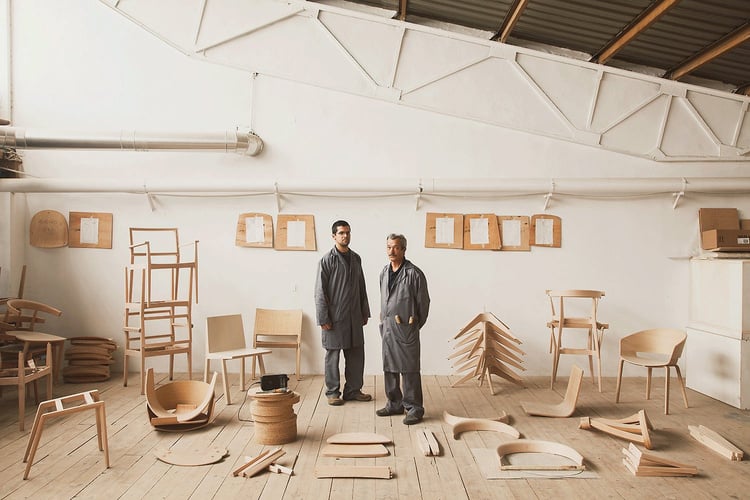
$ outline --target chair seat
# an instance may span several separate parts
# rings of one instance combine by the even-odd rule
[[[627,355],[621,354],[620,358],[632,364],[647,367],[661,367],[666,365],[670,362],[669,356],[649,356]]]
[[[207,359],[235,359],[245,357],[263,355],[272,353],[271,349],[258,349],[248,348],[246,349],[238,349],[232,350],[213,353],[207,353],[206,356]]]

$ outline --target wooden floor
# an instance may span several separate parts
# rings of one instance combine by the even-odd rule
[[[294,468],[294,476],[265,472],[253,478],[232,477],[232,470],[245,462],[245,456],[257,456],[265,447],[254,443],[248,403],[238,388],[237,374],[233,378],[233,405],[226,406],[220,382],[217,386],[217,420],[207,428],[182,434],[157,432],[148,423],[144,401],[132,374],[130,387],[122,388],[119,377],[97,386],[106,402],[111,468],[105,471],[102,452],[98,451],[94,415],[84,411],[52,422],[44,433],[28,480],[22,480],[22,461],[35,408],[32,400],[26,416],[26,433],[18,430],[15,390],[3,390],[0,408],[0,498],[150,498],[377,499],[594,498],[747,498],[750,490],[750,467],[748,460],[733,463],[708,450],[689,436],[687,425],[703,424],[720,433],[746,452],[750,451],[750,414],[688,390],[690,409],[684,409],[679,391],[673,384],[671,415],[663,415],[663,379],[656,379],[651,401],[644,400],[644,379],[625,379],[621,403],[614,405],[614,379],[606,380],[603,394],[598,393],[589,378],[584,380],[578,409],[573,417],[562,419],[525,416],[518,403],[527,400],[559,401],[564,394],[566,379],[559,380],[554,392],[549,390],[547,377],[529,378],[524,388],[496,379],[496,396],[491,395],[488,387],[468,383],[454,389],[447,376],[423,376],[426,416],[422,425],[434,432],[444,452],[439,457],[424,457],[413,439],[414,428],[403,425],[400,417],[377,417],[374,411],[384,405],[382,377],[366,377],[365,391],[374,394],[374,402],[350,402],[340,407],[327,406],[321,376],[306,376],[301,382],[290,382],[302,399],[295,407],[298,417],[298,440],[283,446],[286,454],[278,463]],[[523,437],[563,442],[579,451],[597,478],[487,480],[483,476],[471,450],[495,448],[504,438],[490,431],[468,431],[455,440],[441,417],[443,410],[459,416],[496,417],[505,410]],[[628,443],[596,431],[578,430],[580,416],[622,417],[630,415],[645,408],[656,429],[652,434],[655,444],[653,452],[697,466],[700,475],[693,478],[636,478],[622,465],[620,449]],[[378,432],[393,438],[389,457],[373,459],[340,459],[337,464],[390,465],[394,472],[394,479],[315,479],[315,464],[336,464],[336,459],[317,456],[326,438],[335,433],[354,431]],[[155,459],[154,448],[190,449],[209,446],[226,448],[230,455],[218,464],[196,467],[171,466]],[[78,384],[56,385],[55,395],[66,395],[93,388]]]

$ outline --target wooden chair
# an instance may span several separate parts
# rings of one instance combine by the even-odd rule
[[[646,393],[646,398],[650,399],[652,369],[656,367],[665,367],[665,397],[664,410],[665,414],[669,414],[670,367],[674,367],[679,380],[685,407],[688,408],[688,404],[685,384],[679,367],[677,363],[682,353],[687,337],[686,332],[677,329],[657,328],[637,332],[622,338],[620,342],[620,357],[616,393],[616,402],[619,402],[623,367],[625,362],[647,368]]]
[[[245,379],[245,365],[247,358],[258,359],[261,375],[265,374],[265,368],[262,355],[272,353],[270,349],[247,348],[246,345],[242,318],[240,314],[206,317],[206,355],[204,371],[204,382],[208,383],[208,376],[211,360],[220,360],[222,365],[222,374],[227,405],[231,403],[227,366],[227,360],[240,359],[240,383],[242,392],[246,390]]]
[[[5,322],[13,326],[13,330],[6,331],[4,335],[13,337],[22,345],[21,350],[26,361],[35,356],[43,355],[47,342],[52,344],[55,357],[54,370],[54,379],[58,378],[62,365],[65,337],[37,331],[37,325],[45,322],[44,314],[58,317],[62,316],[62,311],[50,305],[35,301],[23,299],[9,299],[6,304],[7,308]]]
[[[601,344],[604,331],[610,326],[597,320],[598,301],[605,295],[603,291],[591,290],[546,290],[551,305],[552,319],[546,324],[550,329],[550,350],[553,354],[553,365],[551,379],[551,388],[555,382],[561,354],[588,355],[592,381],[594,381],[593,357],[597,359],[598,375],[598,390],[602,392],[601,377]],[[586,347],[563,346],[563,330],[584,330],[587,336],[587,342]],[[584,306],[584,301],[589,303]]]
[[[253,342],[253,348],[291,348],[296,349],[296,374],[297,380],[301,380],[300,370],[301,352],[302,314],[302,310],[279,310],[256,308]],[[255,359],[253,357],[251,373],[252,378],[255,378]]]
[[[34,365],[34,367],[26,366],[25,358],[23,352],[18,353],[17,367],[3,369],[0,366],[0,387],[5,386],[16,386],[18,390],[19,422],[19,430],[24,431],[26,391],[26,384],[34,381],[35,399],[35,403],[39,404],[37,389],[37,381],[43,377],[47,377],[47,398],[51,398],[52,394],[52,378],[53,374],[52,367],[52,346],[48,342],[46,350],[45,365],[42,366]]]

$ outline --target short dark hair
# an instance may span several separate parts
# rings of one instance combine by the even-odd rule
[[[332,225],[332,234],[336,235],[337,231],[337,228],[341,226],[351,227],[347,221],[343,220],[336,220]]]
[[[397,241],[402,249],[406,250],[407,246],[407,241],[406,237],[402,234],[398,234],[392,233],[387,237],[387,240],[390,240]]]

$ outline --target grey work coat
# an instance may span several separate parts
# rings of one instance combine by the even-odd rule
[[[330,324],[334,327],[330,330],[322,330],[322,344],[325,349],[346,349],[364,345],[363,324],[370,315],[370,311],[360,256],[350,249],[351,265],[349,266],[344,258],[334,247],[319,262],[317,271],[315,289],[316,316],[318,325]]]
[[[380,322],[380,330],[382,342],[383,371],[401,373],[420,371],[420,329],[425,323],[428,317],[430,301],[426,278],[422,271],[408,260],[404,260],[403,267],[397,277],[397,282],[391,293],[389,288],[388,277],[390,263],[380,272],[381,305]]]

